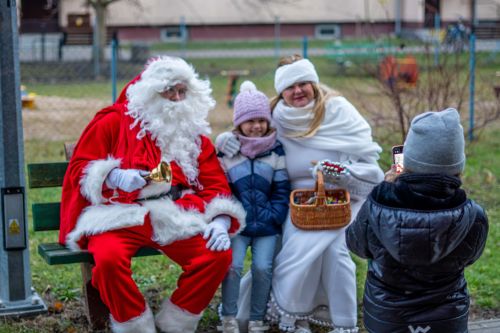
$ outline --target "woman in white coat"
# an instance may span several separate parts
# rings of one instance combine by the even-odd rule
[[[352,104],[335,92],[327,91],[319,86],[319,79],[313,64],[308,59],[295,55],[281,59],[275,74],[275,88],[278,95],[271,102],[273,122],[286,153],[286,163],[292,189],[314,187],[316,170],[322,170],[321,162],[326,160],[338,162],[347,169],[346,173],[333,177],[324,171],[326,186],[347,188],[351,196],[352,219],[356,216],[361,205],[374,186],[383,180],[383,173],[377,162],[381,148],[372,139],[370,126]],[[309,322],[331,327],[331,332],[358,333],[357,322],[356,285],[355,266],[346,247],[345,228],[321,231],[307,231],[296,228],[288,217],[283,228],[282,247],[275,259],[271,293],[268,310],[268,319],[278,322],[281,330],[302,333],[310,333]],[[216,140],[217,147],[226,154],[237,151],[239,147],[237,140],[229,133],[223,133]],[[242,285],[239,318],[246,318],[244,285]],[[311,161],[319,161],[312,169]]]

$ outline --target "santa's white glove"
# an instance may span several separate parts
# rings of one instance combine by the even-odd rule
[[[228,234],[228,230],[230,226],[231,222],[231,218],[226,215],[219,215],[212,220],[206,227],[203,237],[204,239],[208,239],[206,247],[213,251],[224,251],[229,249],[230,245],[230,239]]]
[[[132,192],[145,186],[148,182],[142,177],[149,174],[149,172],[143,170],[131,169],[124,169],[114,168],[108,175],[106,179],[106,184],[109,188],[114,189],[118,188],[126,192]]]
[[[335,162],[328,160],[322,160],[315,165],[312,169],[312,177],[316,180],[317,175],[317,171],[322,171],[325,183],[335,184],[340,187],[347,187],[352,177],[347,165],[344,163],[339,162]]]
[[[230,158],[237,154],[240,150],[241,144],[237,138],[236,135],[231,132],[224,132],[217,136],[215,143],[217,150]]]

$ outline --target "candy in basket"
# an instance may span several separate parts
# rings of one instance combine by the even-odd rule
[[[323,173],[318,170],[315,189],[298,189],[291,192],[290,199],[291,222],[298,228],[306,230],[316,230],[337,229],[346,226],[350,221],[351,217],[350,196],[348,191],[341,188],[325,190],[324,186]]]

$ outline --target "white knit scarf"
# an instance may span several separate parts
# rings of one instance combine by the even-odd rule
[[[273,111],[273,120],[279,137],[284,137],[303,146],[315,149],[330,150],[357,156],[362,160],[372,163],[379,159],[379,154],[382,150],[379,145],[372,140],[371,129],[368,123],[359,113],[354,106],[343,97],[331,97],[326,104],[326,110],[324,119],[316,133],[311,137],[306,138],[302,137],[293,138],[292,136],[298,133],[307,131],[313,118],[312,110],[314,106],[314,101],[304,107],[298,108],[287,106],[282,99],[276,106]]]

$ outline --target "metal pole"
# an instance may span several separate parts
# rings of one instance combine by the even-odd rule
[[[93,57],[94,71],[94,75],[95,79],[99,78],[100,74],[100,69],[99,48],[100,43],[99,32],[99,25],[97,16],[97,12],[95,9],[94,13],[95,13],[94,19],[93,34]]]
[[[279,16],[275,16],[275,25],[274,29],[275,37],[275,57],[278,58],[280,57],[280,20]]]
[[[471,5],[471,32],[470,36],[469,65],[470,78],[469,93],[470,97],[469,102],[469,116],[470,120],[468,137],[469,135],[469,141],[473,141],[474,137],[473,131],[474,129],[474,117],[475,83],[475,44],[476,35],[475,37],[476,17],[476,0],[472,0]]]
[[[401,37],[401,0],[396,0],[395,3],[395,34],[397,37]]]
[[[181,57],[184,58],[186,57],[187,41],[187,31],[186,27],[185,18],[184,16],[181,16],[180,20],[180,24],[181,42]]]
[[[117,45],[117,41],[114,37],[111,42],[111,70],[112,90],[112,103],[116,102],[117,94]]]
[[[18,53],[17,13],[15,0],[0,1],[0,46],[0,110],[0,185],[1,189],[0,208],[0,220],[1,224],[0,233],[0,317],[31,315],[47,312],[47,308],[40,297],[36,293],[31,286],[31,275],[29,263],[29,249],[26,207],[25,200],[24,154],[20,89],[20,71]]]
[[[45,22],[42,22],[41,41],[41,61],[44,62],[45,62],[46,58],[46,26]]]
[[[303,38],[303,58],[308,58],[308,38],[309,37],[305,36]]]
[[[434,21],[435,39],[434,41],[435,45],[434,64],[436,66],[440,65],[439,64],[440,43],[438,31],[440,30],[440,17],[439,13],[436,13],[434,17]]]

